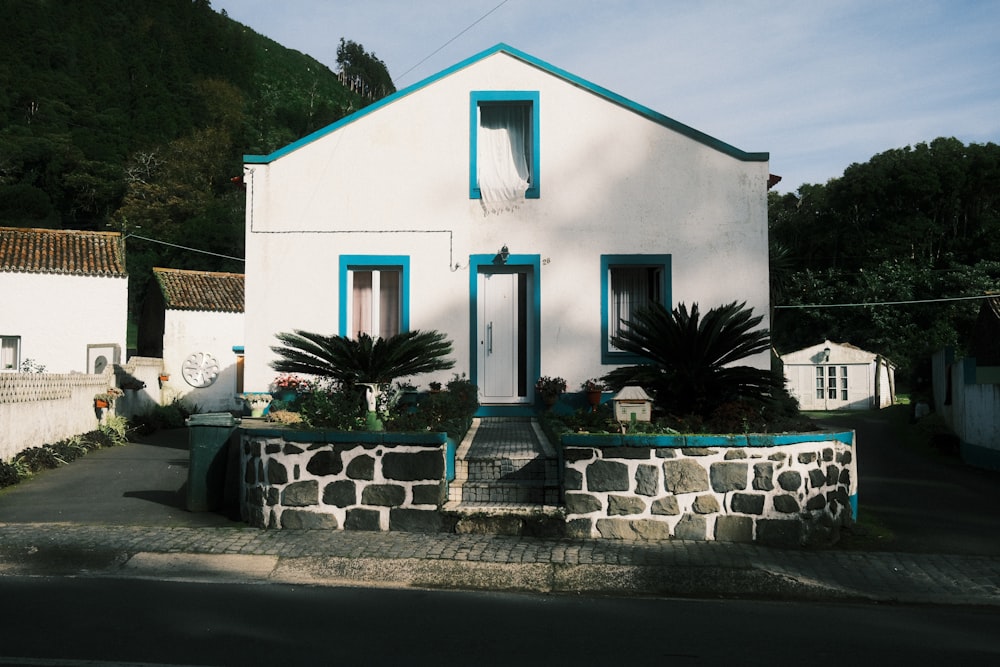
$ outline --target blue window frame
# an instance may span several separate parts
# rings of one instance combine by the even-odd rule
[[[339,261],[339,335],[354,337],[363,332],[373,336],[387,337],[409,330],[410,300],[410,257],[401,255],[342,255]]]
[[[539,91],[471,91],[470,99],[470,199],[481,199],[481,194],[478,179],[479,170],[478,161],[478,143],[481,113],[481,107],[506,106],[522,109],[527,118],[528,135],[525,139],[524,156],[527,163],[529,175],[528,180],[529,186],[525,194],[526,199],[536,199],[540,197],[539,102]]]
[[[644,359],[640,356],[618,350],[611,344],[611,338],[621,330],[623,320],[628,320],[631,313],[653,301],[668,306],[672,303],[670,289],[671,254],[619,254],[621,255],[601,255],[601,325],[602,363],[609,364],[643,363]]]

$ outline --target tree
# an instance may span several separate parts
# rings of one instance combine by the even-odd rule
[[[271,347],[281,358],[270,364],[275,371],[286,373],[297,373],[333,379],[349,386],[365,383],[386,384],[398,378],[451,369],[455,362],[446,358],[452,351],[452,346],[444,334],[436,331],[407,331],[388,338],[373,338],[365,333],[354,339],[336,335],[329,336],[297,330],[292,333],[279,333],[275,335],[283,345]]]
[[[737,361],[770,349],[767,329],[756,329],[763,319],[744,303],[734,302],[709,310],[702,319],[697,302],[689,313],[683,302],[671,312],[658,303],[638,312],[621,334],[612,338],[615,348],[647,358],[649,363],[620,368],[605,375],[604,379],[614,391],[628,384],[638,384],[652,391],[659,406],[680,415],[692,414],[707,417],[722,404],[737,400],[766,401],[782,384],[771,372],[751,367],[732,365]]]
[[[363,97],[373,100],[379,99],[395,92],[395,87],[392,81],[385,63],[378,59],[374,53],[368,54],[361,44],[341,38],[337,51],[337,63],[340,73],[342,82]]]

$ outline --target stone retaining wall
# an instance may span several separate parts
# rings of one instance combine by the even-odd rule
[[[717,540],[792,545],[822,545],[837,541],[840,528],[856,518],[856,461],[853,433],[837,433],[733,437],[689,436],[636,437],[563,435],[565,505],[567,512],[567,536],[602,538]]]
[[[441,508],[446,499],[446,434],[429,434],[309,432],[275,429],[244,429],[241,436],[241,465],[240,506],[242,519],[253,526],[264,528],[332,529],[386,531],[436,532],[442,529]]]

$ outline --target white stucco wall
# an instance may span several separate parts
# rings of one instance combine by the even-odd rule
[[[163,367],[171,378],[164,386],[164,400],[180,399],[200,412],[229,411],[239,409],[243,404],[237,397],[237,355],[232,349],[243,345],[244,329],[244,317],[242,313],[172,310],[167,309],[165,316],[163,355]],[[183,372],[183,363],[192,353],[208,353],[217,362],[219,371],[215,382],[206,387],[194,387],[185,380]]]
[[[122,362],[125,358],[128,297],[128,280],[123,277],[97,277],[48,274],[0,272],[0,292],[3,296],[3,306],[0,310],[0,336],[21,336],[20,360],[30,359],[45,366],[46,373],[88,372],[87,345],[117,345],[120,356],[117,361]],[[112,364],[116,359],[107,359]]]
[[[766,193],[768,162],[741,161],[502,52],[436,81],[270,163],[247,165],[246,389],[264,391],[275,374],[268,368],[275,332],[299,329],[324,333],[338,333],[339,256],[350,254],[408,255],[411,263],[411,328],[444,330],[455,344],[456,372],[472,375],[469,348],[469,256],[495,253],[505,244],[512,253],[540,256],[541,374],[564,376],[573,392],[584,379],[602,375],[613,367],[601,363],[600,255],[605,254],[671,254],[671,301],[710,307],[743,300],[767,321],[768,301]],[[469,110],[471,90],[530,90],[539,92],[541,196],[510,212],[485,217],[479,201],[469,198]],[[766,353],[751,361],[763,369],[770,364]]]

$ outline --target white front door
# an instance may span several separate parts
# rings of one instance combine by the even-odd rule
[[[480,270],[478,277],[477,320],[477,373],[482,403],[517,403],[530,401],[527,379],[528,341],[528,299],[530,274],[519,267],[491,267]]]

